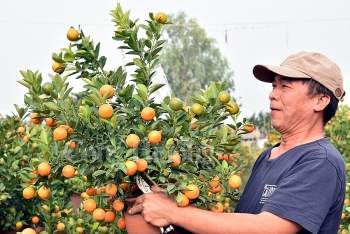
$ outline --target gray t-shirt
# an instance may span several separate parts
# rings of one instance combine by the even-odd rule
[[[272,148],[271,146],[261,154],[255,163],[250,177],[246,185],[242,195],[235,210],[236,213],[246,213],[257,214],[262,211],[266,211],[274,214],[282,218],[296,222],[304,228],[298,233],[312,233],[337,234],[340,223],[345,193],[346,181],[346,173],[344,161],[338,150],[331,144],[327,138],[324,138],[319,140],[292,148],[277,158],[272,160],[268,159]]]

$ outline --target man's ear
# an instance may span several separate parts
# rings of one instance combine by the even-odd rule
[[[319,112],[319,111],[323,111],[330,102],[330,96],[324,94],[320,94],[315,97],[314,111]]]

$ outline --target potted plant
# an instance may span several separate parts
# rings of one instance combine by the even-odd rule
[[[200,90],[192,96],[193,105],[185,103],[173,92],[163,98],[155,98],[163,92],[166,84],[157,82],[155,78],[158,74],[160,62],[159,55],[163,45],[166,41],[161,38],[161,28],[168,23],[165,13],[151,14],[145,24],[138,24],[138,20],[132,21],[129,17],[130,11],[124,12],[119,4],[111,12],[116,28],[113,39],[123,44],[118,49],[123,49],[132,59],[125,65],[135,69],[131,75],[121,66],[111,71],[104,70],[107,58],[99,55],[100,43],[95,46],[94,42],[79,29],[70,28],[67,37],[71,42],[67,48],[62,48],[60,53],[53,53],[53,70],[55,74],[50,76],[52,82],[43,82],[40,72],[21,71],[23,79],[18,82],[29,88],[24,101],[31,115],[32,122],[40,125],[44,119],[49,128],[42,131],[38,142],[46,158],[41,159],[52,166],[51,180],[62,176],[69,165],[69,173],[76,171],[85,176],[86,188],[83,212],[91,212],[95,221],[101,222],[105,220],[106,210],[114,212],[120,210],[112,208],[116,201],[122,202],[136,190],[135,179],[138,174],[146,179],[153,185],[163,189],[169,195],[174,197],[180,206],[186,206],[191,202],[198,207],[219,212],[223,210],[215,196],[218,192],[234,201],[238,199],[241,180],[238,173],[244,166],[243,161],[235,152],[239,146],[240,136],[253,130],[253,126],[247,123],[245,118],[241,121],[236,120],[240,113],[239,107],[226,91],[226,83],[211,82],[206,89]],[[74,77],[85,82],[84,90],[76,94],[68,81]],[[123,222],[123,213],[116,216]],[[140,37],[142,29],[145,37]],[[176,184],[169,179],[176,179]]]

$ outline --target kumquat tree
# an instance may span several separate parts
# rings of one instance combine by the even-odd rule
[[[86,36],[81,27],[69,29],[67,35],[69,45],[52,54],[54,73],[49,75],[50,81],[45,82],[40,71],[20,70],[23,79],[17,81],[29,90],[24,97],[25,108],[16,107],[19,116],[1,120],[1,147],[0,162],[2,171],[0,185],[0,213],[4,213],[1,223],[3,230],[20,230],[24,233],[35,233],[34,229],[42,233],[126,233],[125,214],[127,207],[125,199],[138,191],[135,177],[140,176],[156,187],[162,188],[170,196],[174,197],[179,206],[186,206],[192,203],[198,207],[216,212],[232,212],[233,203],[239,199],[242,172],[249,159],[249,153],[240,143],[241,136],[254,130],[254,126],[245,120],[237,121],[241,111],[227,91],[226,82],[210,82],[207,88],[199,90],[191,96],[192,103],[186,103],[173,92],[159,96],[168,85],[157,81],[161,62],[159,56],[165,41],[161,36],[162,26],[171,24],[164,13],[150,14],[144,25],[129,19],[130,11],[124,12],[119,3],[110,13],[116,28],[112,37],[131,58],[129,62],[109,71],[105,70],[106,57],[100,55],[100,43],[95,44],[90,36]],[[15,196],[24,208],[19,212],[6,210]],[[72,78],[84,81],[83,91],[75,92],[69,83]],[[123,69],[124,65],[134,69],[130,75]],[[74,196],[79,198],[77,207],[73,200]],[[22,219],[22,226],[15,224]]]
[[[347,175],[346,197],[345,198],[341,224],[339,229],[340,233],[349,233],[350,231],[350,176],[349,172],[350,166],[350,107],[346,105],[339,105],[336,113],[334,117],[329,121],[325,127],[324,135],[329,138],[332,143],[339,151],[342,155],[346,165]]]

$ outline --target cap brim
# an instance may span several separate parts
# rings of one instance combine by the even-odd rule
[[[311,77],[299,71],[288,67],[280,66],[272,66],[260,65],[256,65],[253,69],[253,73],[256,78],[264,82],[272,83],[274,79],[276,74],[286,77],[297,78],[311,78]]]

